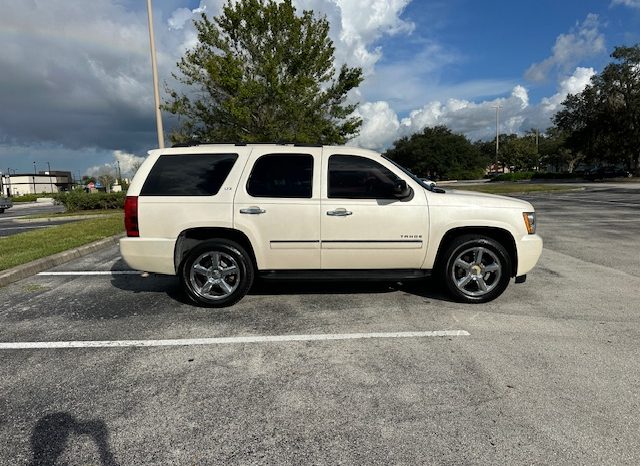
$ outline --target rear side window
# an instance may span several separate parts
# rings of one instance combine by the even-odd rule
[[[269,154],[261,157],[255,162],[247,184],[247,192],[254,197],[297,198],[312,198],[313,156],[306,154]]]
[[[159,158],[151,170],[141,190],[141,196],[209,196],[217,194],[232,168],[239,154],[199,154],[197,155],[164,155]]]

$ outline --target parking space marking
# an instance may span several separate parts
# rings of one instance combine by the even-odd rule
[[[133,270],[121,270],[117,271],[49,271],[39,272],[38,275],[43,276],[99,276],[122,275],[140,275],[144,272]]]
[[[25,349],[91,348],[124,347],[149,347],[172,346],[210,345],[229,344],[263,343],[286,342],[342,340],[375,339],[408,338],[439,337],[470,336],[469,332],[462,330],[440,330],[438,331],[403,332],[363,333],[329,334],[287,335],[265,336],[225,337],[211,338],[174,339],[156,340],[117,340],[95,341],[62,341],[40,342],[14,342],[0,343],[0,350]]]

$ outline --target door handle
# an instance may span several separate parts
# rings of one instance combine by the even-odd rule
[[[327,215],[330,216],[347,216],[352,215],[352,212],[347,210],[343,208],[339,208],[332,211],[327,211]]]
[[[248,208],[244,208],[239,210],[240,213],[245,214],[262,214],[266,212],[266,210],[260,208],[260,207],[255,206],[251,206]]]

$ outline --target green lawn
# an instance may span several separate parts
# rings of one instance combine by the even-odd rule
[[[124,232],[124,224],[122,215],[118,214],[79,221],[0,238],[0,271],[70,249]]]
[[[508,182],[497,182],[495,183],[473,184],[474,185],[454,184],[440,186],[444,189],[454,189],[475,191],[493,194],[516,194],[536,192],[554,192],[575,190],[581,188],[575,185],[545,184],[516,183]]]

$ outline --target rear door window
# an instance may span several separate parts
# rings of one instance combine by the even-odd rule
[[[232,168],[239,154],[190,154],[188,155],[164,155],[159,158],[151,170],[141,190],[141,196],[211,196],[217,194]]]
[[[312,198],[313,167],[314,159],[312,155],[306,154],[267,154],[259,158],[254,165],[247,184],[247,193],[254,197],[287,198]]]

